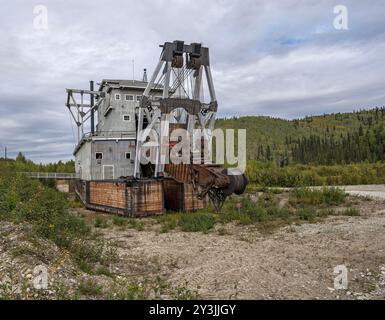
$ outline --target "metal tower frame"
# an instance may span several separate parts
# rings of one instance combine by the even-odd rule
[[[182,41],[164,42],[159,61],[143,94],[138,112],[138,121],[134,176],[139,179],[141,175],[140,165],[144,149],[153,148],[155,152],[155,164],[154,176],[157,177],[164,169],[165,160],[169,151],[169,144],[164,139],[169,139],[169,123],[176,123],[185,124],[190,137],[195,140],[196,129],[200,129],[200,133],[209,148],[208,153],[211,153],[212,132],[214,128],[217,109],[218,106],[210,68],[209,49],[198,43],[186,44]],[[203,83],[206,83],[210,97],[210,103],[203,102]],[[146,141],[151,131],[157,134],[157,143],[151,143]],[[156,99],[151,92],[155,89],[162,89],[163,94],[161,99]],[[201,146],[199,146],[199,153],[193,154],[194,161],[202,162],[200,150]],[[202,78],[204,72],[206,82]]]
[[[91,134],[94,134],[95,130],[95,113],[105,98],[104,92],[94,91],[94,82],[90,80],[90,90],[72,89],[66,89],[67,95],[66,107],[67,107],[77,127],[77,143],[79,143],[85,134],[84,129],[86,122],[90,119]],[[88,96],[89,103],[84,103],[84,96]],[[79,104],[78,99],[80,94],[80,102]],[[97,101],[95,105],[95,100]]]

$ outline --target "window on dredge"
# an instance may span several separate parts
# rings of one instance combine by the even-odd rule
[[[126,94],[125,96],[125,100],[128,101],[133,101],[134,100],[134,96],[132,95]]]
[[[115,94],[115,100],[120,100],[121,98],[120,94]]]
[[[131,119],[130,115],[123,115],[123,120],[126,121],[130,121]]]
[[[96,152],[95,154],[95,158],[98,160],[102,160],[103,158],[103,153],[101,152]]]
[[[126,152],[125,154],[125,158],[128,160],[132,159],[131,158],[131,152]]]

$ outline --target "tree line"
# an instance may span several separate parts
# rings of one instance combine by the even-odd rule
[[[19,152],[15,159],[8,159],[0,158],[0,169],[8,170],[18,172],[54,172],[71,173],[75,172],[75,162],[72,160],[66,162],[60,161],[51,163],[43,164],[42,163],[38,164],[35,163],[31,160],[26,158],[23,153]]]
[[[385,131],[384,124],[382,123],[364,130],[361,124],[358,131],[337,137],[324,135],[323,137],[312,135],[298,139],[291,147],[291,154],[293,162],[304,164],[321,164],[325,165],[338,164],[357,163],[365,161],[374,162],[385,160]]]

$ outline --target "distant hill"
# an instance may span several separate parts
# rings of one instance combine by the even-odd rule
[[[319,164],[352,163],[366,161],[380,161],[384,160],[385,131],[384,127],[385,121],[385,107],[343,113],[326,114],[317,116],[308,116],[301,119],[288,120],[263,116],[251,116],[222,119],[218,119],[216,123],[217,128],[247,129],[247,160],[275,161],[281,165],[293,162],[306,164],[311,163]]]

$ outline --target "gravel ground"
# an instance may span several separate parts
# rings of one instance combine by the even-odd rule
[[[160,267],[159,272],[173,283],[187,283],[190,290],[197,290],[201,298],[210,299],[226,299],[230,298],[249,299],[385,299],[385,207],[383,201],[366,201],[359,202],[362,215],[358,217],[333,216],[320,223],[287,226],[270,235],[262,235],[255,228],[230,224],[225,226],[226,234],[221,235],[215,230],[206,234],[200,233],[186,233],[175,231],[163,234],[153,231],[137,231],[132,229],[121,231],[108,229],[104,231],[106,237],[117,241],[119,253],[123,260],[121,269],[129,272],[130,264],[123,261],[131,261],[136,258],[145,261],[158,261]],[[348,290],[334,290],[334,268],[339,265],[345,265],[348,271]]]
[[[361,210],[361,216],[350,217],[342,216],[330,217],[321,222],[313,224],[290,225],[277,230],[271,234],[262,234],[253,226],[242,226],[235,224],[219,225],[208,233],[189,233],[178,231],[160,233],[156,225],[151,226],[151,219],[147,221],[150,226],[143,231],[114,226],[99,230],[104,239],[113,241],[120,259],[110,267],[116,275],[128,279],[144,279],[159,276],[177,288],[187,288],[203,299],[385,299],[385,206],[383,200],[374,200],[360,199],[353,205]],[[70,260],[67,254],[48,241],[33,244],[28,238],[25,226],[15,225],[5,222],[0,222],[0,287],[3,291],[7,284],[12,283],[11,297],[25,299],[48,298],[58,298],[57,285],[62,284],[75,290],[78,284],[89,275],[79,271]],[[36,291],[32,286],[33,270],[36,265],[45,265],[49,271],[49,289],[45,291]],[[339,265],[345,265],[348,271],[348,289],[336,290],[334,286],[334,268]],[[111,283],[112,279],[104,276],[92,276],[95,281],[104,287]],[[90,221],[98,214],[80,208]]]

